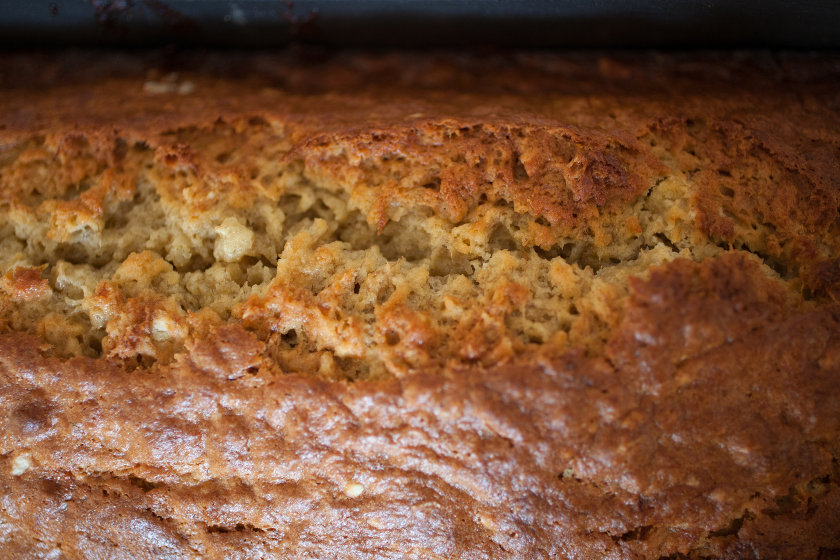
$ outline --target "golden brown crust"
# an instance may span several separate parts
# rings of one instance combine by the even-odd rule
[[[42,279],[42,271],[43,267],[17,267],[5,273],[0,281],[0,287],[10,300],[15,301],[41,300],[49,298],[51,291],[50,287],[46,279]]]
[[[744,72],[736,57],[694,60],[695,70],[677,58],[500,57],[490,81],[454,55],[356,55],[311,68],[292,66],[282,56],[250,59],[289,72],[279,90],[263,78],[185,71],[173,78],[146,70],[141,55],[126,59],[127,71],[90,68],[88,83],[29,90],[24,77],[0,97],[0,252],[4,269],[0,290],[0,551],[14,558],[754,558],[825,559],[840,550],[840,245],[840,146],[835,77],[816,62],[798,74],[785,68],[781,87],[763,71]],[[38,58],[19,55],[21,68]]]

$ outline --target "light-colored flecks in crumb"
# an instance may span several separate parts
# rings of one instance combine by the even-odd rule
[[[364,491],[365,489],[363,485],[356,482],[352,482],[347,484],[344,490],[345,493],[348,497],[353,498],[359,497]]]
[[[220,225],[215,227],[216,232],[218,237],[216,238],[213,255],[217,260],[225,262],[238,262],[252,248],[255,237],[253,232],[248,228],[240,223],[236,218],[231,217],[226,219]]]
[[[187,95],[192,94],[195,90],[195,84],[189,80],[184,80],[179,83],[178,80],[179,76],[178,73],[170,73],[161,80],[147,80],[143,85],[143,92],[152,95],[156,95],[170,93],[176,93],[180,95]]]
[[[32,466],[31,456],[27,453],[23,453],[16,456],[12,463],[11,475],[18,476],[25,474]]]

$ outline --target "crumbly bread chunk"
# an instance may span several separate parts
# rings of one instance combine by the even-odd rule
[[[16,558],[828,558],[840,553],[840,120],[836,101],[840,83],[823,59],[798,61],[796,74],[781,55],[771,76],[762,57],[605,57],[549,54],[475,59],[458,55],[339,54],[317,63],[293,64],[286,55],[217,55],[185,62],[179,74],[159,74],[141,54],[105,57],[68,79],[83,55],[57,57],[51,79],[25,70],[38,55],[8,55],[0,64],[19,73],[0,96],[0,481],[0,549]],[[239,78],[219,68],[244,62]]]

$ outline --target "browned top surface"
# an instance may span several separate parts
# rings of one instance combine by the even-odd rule
[[[592,220],[638,195],[662,169],[641,140],[649,130],[670,140],[670,151],[687,150],[704,162],[694,178],[699,185],[697,227],[719,240],[732,241],[732,219],[774,226],[785,259],[798,264],[798,255],[817,252],[804,237],[835,235],[840,199],[837,131],[840,127],[837,92],[840,61],[830,56],[782,55],[578,55],[522,54],[515,56],[321,54],[312,62],[303,55],[141,56],[72,54],[63,57],[7,56],[0,60],[5,89],[0,97],[0,143],[7,146],[24,136],[43,135],[48,146],[70,159],[78,149],[91,154],[88,170],[80,160],[55,179],[57,194],[102,166],[118,166],[117,140],[148,143],[169,166],[212,176],[214,164],[191,150],[185,136],[216,122],[234,123],[251,117],[282,122],[291,148],[283,157],[301,161],[314,172],[354,184],[365,183],[365,161],[400,157],[390,168],[428,168],[427,176],[417,175],[410,190],[383,184],[369,195],[369,219],[383,225],[396,206],[427,207],[457,223],[481,196],[508,200],[520,211],[545,218],[565,235],[578,219]],[[756,169],[749,156],[772,161],[784,175],[754,184],[744,178]],[[244,182],[232,182],[237,192],[225,194],[229,204],[245,206],[260,194]],[[719,191],[735,181],[738,195],[730,200]],[[16,183],[7,180],[2,197],[13,195]],[[177,86],[189,82],[189,93],[177,94]],[[440,183],[437,189],[422,188],[430,179]],[[524,180],[515,177],[517,164],[524,168]],[[171,90],[149,90],[149,82]],[[371,171],[389,171],[387,164]],[[193,211],[207,210],[198,202]]]
[[[257,558],[675,558],[829,558],[840,549],[840,274],[837,242],[840,189],[838,85],[814,62],[814,78],[745,80],[733,75],[705,82],[673,70],[651,72],[651,84],[674,85],[674,90],[632,87],[650,60],[634,61],[625,72],[608,59],[586,74],[587,62],[547,57],[541,70],[500,70],[497,92],[464,93],[482,82],[455,69],[451,89],[443,79],[424,89],[361,81],[364,71],[334,65],[309,88],[268,88],[265,77],[232,79],[185,73],[195,93],[150,95],[136,75],[40,90],[11,86],[0,94],[0,147],[39,133],[59,152],[81,135],[90,144],[90,166],[118,167],[116,138],[148,143],[166,164],[213,174],[210,164],[172,136],[216,121],[279,120],[288,126],[292,157],[335,181],[364,186],[365,154],[400,153],[412,168],[435,167],[441,188],[380,186],[366,195],[369,220],[381,228],[400,208],[426,207],[455,223],[484,196],[504,199],[552,227],[550,235],[590,235],[586,226],[619,211],[663,171],[642,140],[651,129],[670,139],[673,153],[689,150],[705,161],[692,202],[698,235],[725,246],[738,241],[743,227],[771,224],[775,236],[761,256],[783,271],[775,278],[739,252],[694,262],[679,258],[629,282],[630,297],[602,352],[525,353],[501,366],[437,365],[383,381],[333,382],[277,370],[256,327],[235,320],[219,328],[199,327],[169,365],[129,370],[119,357],[57,359],[38,336],[7,331],[0,339],[0,551],[17,558]],[[4,275],[0,287],[8,297],[36,298],[48,288],[30,268]],[[88,172],[77,156],[78,166],[60,166],[57,194]],[[434,77],[448,66],[421,60],[396,66]],[[216,193],[244,206],[259,195],[242,181],[235,192]],[[750,182],[750,165],[782,170],[771,182]],[[26,202],[9,179],[0,200]],[[550,88],[558,75],[581,79],[579,87]],[[334,146],[345,146],[348,159],[330,159]],[[726,63],[701,64],[707,78]],[[524,75],[540,87],[513,87]],[[124,319],[139,325],[143,309]],[[527,176],[517,181],[517,161]]]

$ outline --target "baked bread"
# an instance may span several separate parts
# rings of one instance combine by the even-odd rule
[[[11,559],[178,558],[634,558],[838,558],[840,547],[840,90],[837,59],[824,55],[373,54],[341,53],[308,58],[291,54],[6,54],[0,61],[0,421],[0,556]]]

